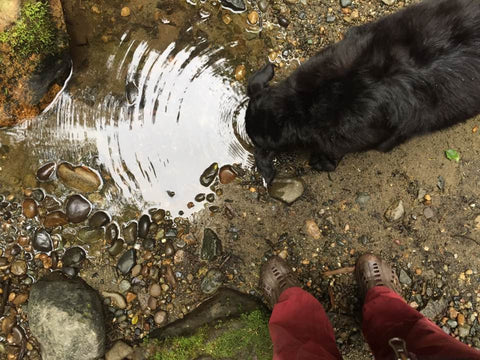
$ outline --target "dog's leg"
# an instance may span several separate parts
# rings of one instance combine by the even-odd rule
[[[334,171],[336,168],[342,157],[338,158],[329,157],[323,153],[312,153],[310,159],[309,163],[311,167],[315,170],[320,171]]]
[[[273,166],[274,152],[262,149],[256,148],[254,153],[256,166],[258,170],[268,185],[270,185],[275,175],[275,170]]]

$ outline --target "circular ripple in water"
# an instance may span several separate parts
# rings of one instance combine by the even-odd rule
[[[174,42],[162,53],[148,47],[148,42],[133,41],[121,44],[117,53],[109,57],[105,68],[112,83],[100,84],[104,87],[113,89],[104,97],[88,100],[94,104],[87,105],[87,99],[74,98],[67,90],[49,110],[56,113],[55,126],[49,126],[48,136],[55,137],[56,141],[46,140],[47,134],[39,136],[46,141],[41,148],[48,149],[48,143],[58,145],[53,151],[59,157],[62,151],[78,151],[77,145],[87,140],[95,145],[100,161],[113,179],[125,202],[133,202],[138,206],[159,205],[175,214],[179,209],[189,213],[185,205],[198,193],[211,191],[200,185],[198,179],[203,170],[213,162],[250,164],[252,155],[246,150],[249,145],[244,129],[245,98],[241,86],[231,80],[232,69],[223,56],[221,48],[214,48],[205,43],[178,49]],[[125,94],[113,91],[114,83],[124,83]],[[176,192],[173,198],[167,195],[167,190]],[[118,198],[110,194],[110,200],[118,202]]]

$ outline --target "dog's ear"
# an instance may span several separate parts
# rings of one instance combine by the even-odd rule
[[[247,95],[251,98],[256,96],[267,84],[274,76],[274,64],[269,63],[252,75],[248,82]]]

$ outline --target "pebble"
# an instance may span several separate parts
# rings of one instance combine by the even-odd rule
[[[64,212],[60,211],[55,211],[48,213],[44,219],[43,224],[46,228],[50,228],[51,229],[56,227],[65,225],[68,223],[68,219],[66,214]]]
[[[61,203],[55,198],[49,195],[46,195],[42,203],[43,207],[45,207],[47,211],[53,211],[58,209],[61,207]]]
[[[110,215],[106,212],[102,210],[100,210],[91,215],[88,221],[88,225],[91,227],[95,228],[99,228],[106,225],[107,224],[111,221],[111,219]]]
[[[287,28],[290,23],[290,22],[287,18],[282,15],[278,15],[277,19],[280,26]]]
[[[400,272],[399,277],[399,281],[403,284],[410,285],[412,282],[412,280],[406,272],[405,270],[401,269]]]
[[[330,14],[326,16],[326,22],[329,23],[333,23],[335,20],[336,19],[334,15]]]
[[[212,229],[206,228],[204,230],[204,236],[202,244],[201,253],[201,259],[209,261],[213,260],[219,256],[222,252],[222,244],[216,233]]]
[[[44,252],[49,252],[53,249],[53,245],[51,237],[49,233],[44,229],[39,229],[35,232],[32,244],[33,248],[37,251]]]
[[[383,3],[389,6],[393,5],[395,2],[395,0],[382,0]]]
[[[82,248],[78,246],[75,246],[70,248],[66,250],[62,258],[62,262],[64,266],[71,267],[80,267],[83,262],[86,258],[86,251]]]
[[[458,335],[463,338],[469,336],[470,331],[471,327],[469,325],[465,325],[463,326],[459,326],[458,329]]]
[[[154,316],[154,322],[159,326],[160,326],[164,325],[167,321],[167,314],[165,311],[161,310],[161,311],[156,312]]]
[[[131,287],[131,285],[129,281],[125,279],[123,279],[119,284],[119,288],[120,292],[124,293],[128,291]]]
[[[110,223],[107,227],[105,237],[108,243],[112,243],[118,239],[119,232],[119,228],[117,224],[115,223]]]
[[[235,180],[237,176],[233,169],[230,165],[225,165],[220,168],[219,175],[219,179],[221,184],[228,184]]]
[[[175,253],[174,258],[174,264],[180,264],[184,261],[185,257],[185,251],[183,250],[179,250]]]
[[[258,6],[260,10],[260,11],[265,12],[268,8],[268,4],[269,6],[268,0],[261,0],[258,2]]]
[[[149,290],[149,294],[154,297],[157,297],[161,295],[161,290],[162,290],[160,285],[156,283],[154,283],[150,285]]]
[[[228,14],[224,14],[222,17],[223,22],[227,25],[231,23],[232,19],[230,15]]]
[[[78,232],[77,236],[80,241],[84,243],[91,244],[95,244],[101,242],[104,237],[105,234],[103,229],[99,228],[83,227]]]
[[[51,178],[53,173],[55,172],[56,166],[55,162],[48,162],[40,167],[37,171],[36,174],[36,178],[41,181],[49,181]]]
[[[213,193],[209,193],[208,195],[207,193],[206,200],[209,202],[214,202],[215,198],[215,194]]]
[[[26,274],[27,268],[27,263],[23,260],[15,260],[11,265],[10,269],[11,273],[17,276],[21,276]]]
[[[423,212],[426,219],[430,219],[434,217],[434,213],[431,207],[426,207]]]
[[[121,294],[114,292],[110,292],[104,291],[101,293],[103,297],[108,298],[111,300],[112,305],[120,309],[125,309],[127,306],[126,300],[124,298]]]
[[[82,192],[87,193],[93,192],[98,190],[102,184],[102,181],[99,175],[92,169],[88,167],[84,166],[76,166],[76,167],[69,163],[63,162],[58,166],[57,171],[57,175],[60,180],[66,185],[74,189]]]
[[[82,222],[86,220],[91,211],[91,204],[86,198],[81,195],[73,195],[67,198],[66,205],[66,215],[70,222],[74,223],[78,223]]]
[[[314,220],[312,219],[308,219],[310,220],[306,220],[305,224],[306,232],[315,240],[317,240],[321,238],[322,234],[318,226]]]
[[[303,194],[304,190],[304,186],[303,182],[299,179],[291,178],[281,178],[279,179],[274,179],[271,186],[269,188],[269,192],[270,196],[278,200],[280,200],[288,204],[292,204],[294,202]]]
[[[346,7],[352,4],[352,0],[340,0],[341,7]]]
[[[138,236],[143,239],[147,237],[151,224],[152,223],[149,215],[145,214],[141,216],[138,223]]]
[[[405,212],[402,199],[400,201],[393,204],[389,207],[385,213],[385,217],[388,221],[393,222],[400,220],[403,216]]]
[[[152,296],[149,296],[147,303],[147,306],[152,310],[156,310],[157,306],[158,306],[158,302],[156,298]]]
[[[142,268],[140,264],[137,264],[132,268],[131,273],[132,277],[137,277],[140,273]]]
[[[214,180],[217,175],[218,171],[218,163],[212,163],[209,167],[204,170],[200,177],[200,184],[206,187],[210,186],[211,184]]]
[[[245,78],[246,74],[246,69],[245,65],[241,64],[241,65],[236,66],[234,76],[237,81],[241,81]]]
[[[250,24],[254,25],[257,24],[257,23],[259,19],[259,14],[255,11],[251,11],[248,15],[247,17]]]
[[[128,7],[123,7],[121,10],[121,15],[122,17],[126,17],[130,16],[131,12],[130,8]]]
[[[226,8],[235,12],[241,12],[246,10],[246,6],[243,0],[221,0],[221,2],[222,6]]]
[[[205,276],[202,281],[200,287],[201,287],[201,291],[206,294],[212,294],[222,285],[223,281],[223,273],[216,269],[210,269]]]
[[[206,197],[205,193],[200,193],[196,195],[194,199],[195,199],[196,202],[200,202],[204,201]]]
[[[123,235],[124,239],[127,244],[132,244],[136,242],[138,234],[138,223],[135,221],[131,221],[123,230]]]
[[[124,243],[123,239],[117,239],[113,244],[108,250],[109,254],[114,257],[120,254],[123,249],[124,245]]]
[[[134,249],[130,249],[123,254],[119,260],[117,264],[117,267],[120,272],[125,275],[128,274],[135,264],[136,262],[136,250]]]
[[[38,209],[36,201],[32,199],[28,198],[23,201],[22,206],[23,210],[23,214],[28,218],[34,218],[38,213]]]

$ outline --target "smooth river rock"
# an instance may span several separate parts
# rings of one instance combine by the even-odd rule
[[[82,222],[87,219],[87,218],[90,213],[92,208],[90,202],[86,198],[81,195],[73,195],[67,198],[66,205],[66,214],[70,222],[74,223],[78,223]]]
[[[100,187],[102,185],[102,181],[100,177],[97,172],[85,166],[76,166],[76,167],[69,163],[63,162],[58,166],[57,171],[57,176],[63,183],[69,187],[79,191],[87,193],[97,191]]]
[[[275,178],[269,188],[269,192],[270,196],[278,200],[280,200],[288,204],[292,204],[294,202],[303,194],[304,190],[304,186],[303,182],[299,179],[293,178]]]

